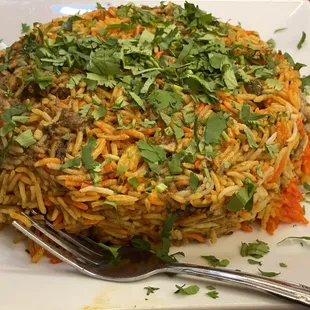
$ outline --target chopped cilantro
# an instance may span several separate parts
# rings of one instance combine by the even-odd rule
[[[240,253],[242,257],[251,256],[254,258],[259,259],[261,258],[268,253],[269,253],[269,246],[265,242],[258,240],[254,243],[242,243]]]
[[[86,169],[93,169],[95,165],[95,161],[93,159],[92,155],[91,155],[95,147],[96,143],[96,138],[92,136],[91,136],[87,145],[82,146],[82,160]]]
[[[303,30],[301,38],[297,45],[297,48],[300,49],[301,49],[306,39],[306,34]]]
[[[256,260],[250,259],[248,259],[249,264],[254,265],[260,265],[261,267],[262,263],[261,262]]]
[[[251,130],[246,127],[244,127],[244,131],[246,135],[248,143],[251,149],[252,148],[258,148],[258,146],[252,133]]]
[[[109,246],[102,243],[98,243],[98,245],[100,245],[103,249],[108,251],[112,254],[115,259],[119,256],[119,252],[120,246]]]
[[[274,29],[274,33],[282,32],[283,31],[287,29],[288,28],[279,28],[275,30]]]
[[[257,184],[249,183],[248,182],[238,193],[234,194],[230,201],[226,204],[226,208],[230,211],[233,212],[237,212],[243,209],[246,209],[247,211],[251,211],[253,206],[253,198],[255,191],[258,186]]]
[[[85,117],[88,113],[92,105],[93,104],[87,104],[83,106],[82,106],[79,111],[78,114],[83,117]]]
[[[101,105],[96,107],[96,108],[92,113],[93,118],[96,120],[98,120],[105,117],[107,113],[107,109],[105,104],[101,104]],[[81,113],[81,110],[80,111]],[[87,115],[87,112],[86,113]]]
[[[158,89],[153,92],[148,96],[147,101],[155,112],[159,112],[165,109],[167,109],[167,114],[175,113],[181,109],[183,105],[182,97],[178,94],[176,93]]]
[[[278,264],[280,265],[279,266],[283,268],[286,268],[287,266],[288,265],[282,262]]]
[[[70,140],[73,135],[73,134],[68,133],[66,134],[63,136],[62,135],[62,139],[66,140]]]
[[[197,285],[193,285],[186,287],[185,288],[185,284],[181,286],[177,285],[175,285],[177,289],[174,293],[176,294],[185,295],[194,295],[198,293],[200,289]]]
[[[149,295],[155,293],[156,290],[159,290],[159,288],[155,287],[147,286],[149,287],[144,287],[145,290],[147,290],[146,295]]]
[[[67,161],[63,164],[61,165],[60,170],[61,171],[65,169],[70,168],[77,167],[78,169],[81,165],[81,159],[78,157],[71,159]]]
[[[145,107],[143,101],[138,95],[133,92],[130,92],[130,95],[137,105],[142,108],[142,110],[146,111],[145,110]]]
[[[265,272],[261,270],[258,268],[258,269],[261,274],[262,275],[266,277],[274,277],[280,275],[280,273],[272,272]]]
[[[310,192],[310,184],[309,184],[305,182],[303,185],[304,189],[309,192]]]
[[[271,78],[265,80],[267,81],[265,81],[266,85],[270,88],[272,88],[279,91],[283,89],[283,86],[281,82],[277,80],[273,79],[269,79]]]
[[[128,183],[135,188],[137,188],[139,184],[137,178],[135,177],[128,179]]]
[[[190,175],[190,188],[192,192],[195,192],[198,187],[199,183],[199,179],[197,175],[195,173],[191,172]]]
[[[258,122],[256,121],[262,118],[268,117],[268,114],[260,114],[252,113],[250,109],[250,105],[244,103],[238,115],[241,121],[245,123],[247,126],[252,127],[253,125],[254,124]]]
[[[22,23],[21,25],[22,29],[21,33],[23,34],[27,33],[30,29],[30,26],[25,23]]]
[[[44,90],[45,89],[52,83],[53,79],[53,77],[45,74],[42,74],[39,69],[35,68],[32,74],[29,75],[24,78],[25,82],[33,82],[37,83],[40,88],[40,89]]]
[[[216,256],[211,255],[209,256],[200,256],[203,258],[212,266],[215,267],[224,267],[229,266],[227,265],[231,262],[227,259],[220,260],[215,257]]]
[[[268,153],[270,154],[271,158],[274,158],[275,156],[274,154],[279,152],[279,149],[278,144],[265,144],[265,147]]]
[[[124,165],[120,165],[122,166],[119,166],[116,172],[116,175],[117,177],[121,175],[127,171],[128,169],[128,167]]]
[[[274,39],[270,38],[272,39],[270,39],[266,42],[271,48],[275,48],[276,47],[276,43]]]
[[[213,290],[214,291],[210,291],[206,293],[206,295],[214,299],[216,299],[220,297],[218,296],[219,294],[217,291]]]
[[[215,113],[213,111],[207,120],[205,129],[204,134],[204,141],[209,144],[219,143],[221,135],[223,131],[227,128],[226,120],[223,115],[223,113]]]
[[[215,290],[216,288],[216,287],[211,285],[207,285],[206,288],[209,290]]]
[[[164,225],[162,232],[162,244],[161,248],[155,251],[156,255],[161,258],[168,261],[171,261],[171,259],[168,254],[169,253],[170,245],[170,236],[173,225],[177,218],[177,215],[172,215],[168,217]]]
[[[260,178],[263,178],[262,164],[260,162],[257,166],[256,171],[257,169],[257,173]]]

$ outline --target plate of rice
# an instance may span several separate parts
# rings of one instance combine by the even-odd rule
[[[0,2],[1,19],[0,24],[0,174],[0,274],[3,280],[0,285],[0,309],[205,309],[249,309],[300,309],[296,305],[243,288],[188,278],[161,276],[131,284],[117,284],[87,278],[76,273],[42,248],[20,235],[9,226],[14,219],[28,227],[32,226],[22,212],[36,211],[35,220],[49,220],[54,227],[73,235],[82,234],[113,250],[128,244],[150,248],[164,258],[224,268],[236,269],[310,285],[306,265],[310,257],[309,247],[310,233],[307,216],[307,194],[310,190],[310,85],[309,66],[310,6],[307,1],[209,1],[162,3],[147,1],[135,3],[98,3],[94,5],[81,1],[20,1],[12,3]],[[169,237],[163,236],[163,225],[170,226]]]

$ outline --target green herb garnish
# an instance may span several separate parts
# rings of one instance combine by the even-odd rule
[[[200,289],[197,285],[193,285],[186,287],[185,288],[185,284],[181,286],[177,285],[175,285],[177,289],[174,293],[176,294],[185,295],[194,295],[198,293]]]

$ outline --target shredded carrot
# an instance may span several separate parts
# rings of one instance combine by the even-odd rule
[[[295,222],[299,222],[305,224],[309,224],[308,220],[304,217],[303,210],[299,202],[303,200],[303,197],[299,190],[294,178],[286,187],[279,203],[275,206],[276,216],[273,218],[269,218],[266,229],[268,233],[273,234],[274,230],[279,226],[279,222],[287,223],[289,224]]]
[[[196,240],[201,243],[205,243],[205,239],[201,234],[195,233],[185,233],[184,235],[183,233],[183,238],[192,239]]]
[[[64,182],[65,186],[76,187],[80,187],[82,182],[81,181],[77,181],[67,180]]]
[[[155,53],[154,54],[155,58],[159,59],[160,57],[167,54],[167,51],[160,51]]]
[[[232,39],[228,37],[225,39],[225,43],[228,45],[231,45],[232,43]]]
[[[156,129],[154,128],[148,128],[150,129],[145,129],[139,130],[145,135],[151,135],[155,133]]]
[[[302,160],[302,164],[303,170],[305,173],[305,174],[310,175],[310,141],[309,141],[304,152]]]
[[[277,181],[286,166],[289,159],[289,155],[290,154],[286,153],[281,160],[278,168],[273,175],[273,177],[272,177],[270,182],[272,183]]]
[[[28,249],[31,257],[33,257],[35,255],[35,251],[34,242],[30,239],[28,239]]]
[[[74,201],[68,197],[63,197],[63,200],[67,203],[76,207],[82,210],[86,210],[88,209],[88,205],[82,202]]]
[[[241,224],[241,230],[242,230],[246,232],[252,232],[253,230],[253,229],[248,223],[244,222],[242,223]]]
[[[286,141],[289,137],[289,132],[287,124],[288,123],[284,120],[280,120],[282,121],[278,121],[276,126],[277,132],[277,140],[281,143],[285,143]]]
[[[61,212],[53,222],[53,226],[55,226],[61,223],[63,219],[63,215]]]
[[[200,166],[203,160],[201,159],[197,159],[194,164],[195,168],[198,169],[199,169]]]
[[[44,201],[45,206],[47,207],[51,207],[55,205],[54,203],[47,198],[45,198]]]
[[[183,126],[183,131],[186,133],[191,133],[194,131],[192,129],[187,127]]]
[[[156,192],[153,192],[149,194],[148,198],[151,204],[153,205],[160,206],[164,206],[165,204],[165,202],[164,202],[158,198],[158,197]]]
[[[205,106],[205,104],[201,103],[197,105],[196,108],[195,114],[198,115],[199,115],[201,111],[202,111]]]
[[[265,161],[262,166],[262,171],[265,172],[266,172],[269,167],[269,162]]]
[[[53,264],[58,264],[63,262],[59,259],[60,258],[55,257],[51,257],[50,259],[50,263]]]
[[[304,135],[304,129],[303,122],[301,117],[298,117],[297,120],[297,126],[299,131],[301,135]]]

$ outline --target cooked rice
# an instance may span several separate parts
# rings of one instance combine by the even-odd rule
[[[191,36],[200,32],[213,38],[223,50],[235,45],[232,63],[235,73],[240,69],[247,71],[255,66],[268,67],[268,62],[274,65],[272,81],[278,86],[273,88],[266,81],[266,77],[256,77],[254,71],[248,75],[246,83],[239,77],[237,87],[233,90],[216,85],[216,102],[212,105],[185,85],[166,85],[166,76],[158,72],[157,76],[145,73],[141,78],[142,85],[136,85],[134,90],[138,96],[142,86],[149,82],[149,93],[164,88],[182,98],[183,104],[173,115],[182,123],[183,136],[177,139],[166,130],[167,126],[147,101],[143,100],[145,111],[138,106],[136,100],[129,94],[127,84],[111,76],[101,76],[97,85],[79,74],[85,73],[85,68],[75,62],[71,70],[66,61],[57,65],[58,58],[52,55],[57,48],[52,46],[65,38],[72,47],[69,57],[72,63],[81,53],[89,60],[89,54],[102,46],[107,49],[120,39],[124,45],[132,38],[139,38],[142,33],[153,33],[173,23],[174,18],[181,18],[185,11],[172,3],[155,8],[128,6],[127,17],[114,7],[107,9],[101,8],[73,19],[61,18],[35,28],[9,49],[0,53],[0,104],[1,112],[31,104],[29,109],[17,115],[26,117],[23,122],[16,121],[13,130],[4,133],[3,127],[9,123],[6,119],[1,121],[0,225],[16,219],[30,225],[19,212],[34,209],[40,212],[58,228],[74,234],[82,232],[102,242],[125,244],[137,235],[154,244],[160,243],[163,226],[168,216],[175,213],[179,216],[170,235],[174,245],[193,240],[215,242],[218,237],[239,230],[252,231],[251,224],[256,221],[272,235],[280,222],[289,223],[296,222],[307,223],[300,205],[302,196],[296,186],[310,179],[310,148],[306,131],[310,114],[302,96],[300,75],[289,63],[281,53],[273,51],[254,31],[246,31],[240,27],[215,21],[210,24],[211,30],[194,25],[195,30],[186,30],[180,19],[176,24],[180,36]],[[214,157],[196,150],[192,160],[182,160],[179,171],[173,175],[168,165],[172,155],[188,150],[198,134],[198,140],[203,140],[203,131],[211,115],[221,110],[228,115],[227,128],[219,141],[211,146],[216,153]],[[227,203],[250,182],[257,184],[252,207],[235,212],[228,211]],[[167,156],[160,164],[158,173],[154,173],[136,142],[144,140],[165,150]],[[172,63],[177,49],[177,44],[161,50],[158,44],[154,44],[148,57],[159,66],[165,61]],[[239,115],[244,104],[256,115],[269,114],[254,125],[244,124]],[[96,172],[83,161],[83,152],[90,142],[92,136],[95,141],[91,156],[98,165]],[[29,130],[35,142],[30,147],[23,147],[11,138]],[[35,80],[27,79],[38,66],[43,77],[51,78],[51,82],[40,88]],[[199,120],[197,128],[193,119],[186,124],[181,110],[193,111]],[[29,250],[36,263],[45,251],[30,243]],[[95,119],[92,115],[97,106],[106,105],[107,114]],[[157,16],[156,25],[131,16]],[[74,159],[80,159],[80,164],[62,169],[63,164]],[[197,188],[192,190],[193,172],[198,180]],[[271,154],[266,148],[277,144],[278,150]],[[130,69],[121,67],[124,72],[133,80]],[[140,124],[148,120],[151,125],[147,129]],[[75,40],[89,38],[85,45]],[[191,40],[183,40],[184,47]],[[204,88],[199,95],[207,95]],[[125,106],[116,109],[123,101]],[[181,64],[188,65],[186,58]],[[103,44],[109,39],[110,45]]]

